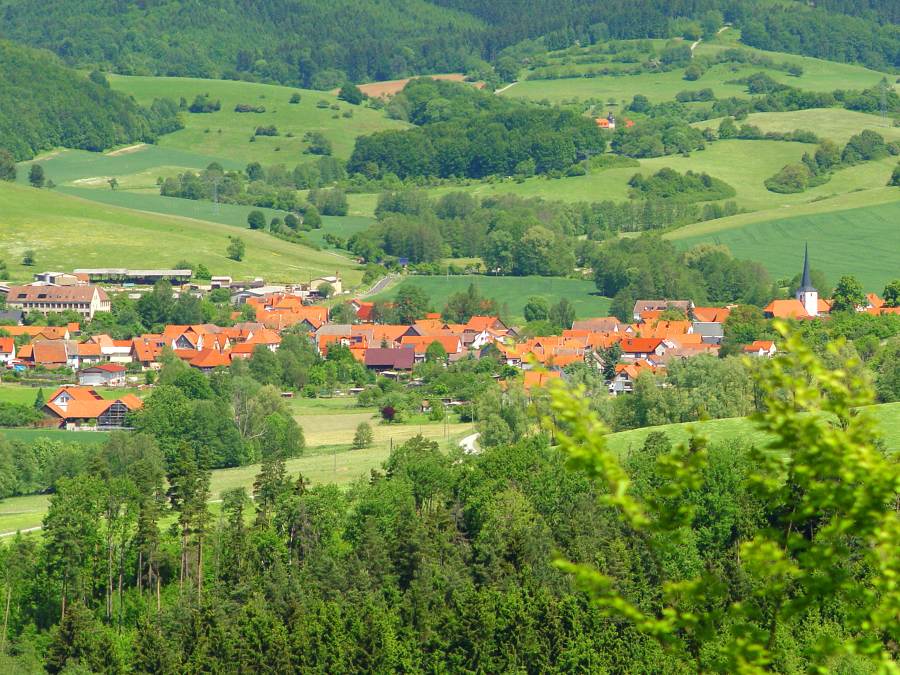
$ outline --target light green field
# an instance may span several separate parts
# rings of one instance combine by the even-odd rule
[[[573,304],[578,318],[598,317],[608,315],[610,300],[596,294],[596,288],[593,281],[552,277],[495,277],[474,275],[446,276],[417,276],[406,279],[402,284],[369,299],[383,300],[392,298],[403,284],[415,285],[423,289],[428,295],[436,312],[442,309],[450,295],[467,289],[470,283],[474,283],[482,295],[496,300],[503,311],[504,306],[508,320],[518,323],[523,321],[523,309],[530,296],[544,297],[552,304],[565,297]]]
[[[741,120],[739,124],[750,124],[758,127],[765,132],[787,132],[799,129],[812,131],[822,138],[830,139],[839,144],[844,144],[852,136],[866,129],[877,132],[888,141],[900,139],[900,127],[894,127],[892,118],[884,119],[879,115],[871,114],[837,108],[820,108],[786,112],[767,112],[750,114],[745,120]],[[718,129],[722,117],[695,123],[692,125],[701,129],[709,128]]]
[[[25,250],[35,250],[38,268],[69,270],[79,267],[168,267],[185,258],[205,265],[215,274],[227,274],[239,279],[261,276],[273,281],[304,281],[311,277],[339,272],[350,286],[362,278],[354,262],[347,257],[283,241],[265,233],[244,228],[238,232],[234,228],[194,218],[165,216],[100,204],[50,190],[39,190],[3,182],[0,186],[0,250],[9,267],[11,279],[30,279],[36,268],[20,265]],[[226,258],[227,236],[237,234],[247,243],[244,261],[236,262]],[[120,193],[92,191],[119,199]],[[158,198],[177,203],[188,200]],[[145,198],[150,195],[134,195]]]
[[[11,441],[19,441],[30,443],[39,438],[45,438],[66,443],[99,444],[105,441],[107,437],[104,432],[80,431],[70,431],[58,429],[9,428],[1,428],[0,435]]]
[[[345,486],[379,467],[388,458],[392,444],[398,444],[420,433],[428,438],[438,441],[444,449],[455,447],[461,438],[473,432],[470,424],[449,424],[446,428],[440,423],[381,426],[371,420],[375,439],[371,447],[359,450],[349,448],[356,425],[364,418],[371,419],[371,412],[346,414],[343,409],[329,409],[325,414],[297,416],[299,421],[308,425],[321,422],[332,425],[321,431],[306,425],[305,432],[308,447],[304,455],[287,461],[288,472],[295,477],[299,472],[314,485],[330,483]],[[40,527],[49,502],[48,495],[34,495],[0,500],[0,537],[7,536],[16,531]],[[219,500],[223,491],[244,486],[250,493],[254,479],[260,470],[259,464],[213,471],[210,486],[211,499]],[[103,441],[105,434],[84,432],[78,436],[99,437],[98,441]],[[323,439],[340,443],[313,447],[314,443]],[[75,441],[76,432],[58,432]]]
[[[734,199],[741,209],[752,211],[774,209],[810,202],[835,195],[841,195],[861,189],[878,188],[885,186],[896,163],[896,157],[864,163],[839,171],[830,182],[800,194],[786,195],[772,193],[765,188],[764,181],[776,173],[786,164],[799,161],[803,154],[815,148],[808,144],[763,140],[727,140],[711,143],[704,150],[695,152],[688,157],[677,155],[640,160],[640,167],[613,168],[582,176],[559,178],[533,177],[520,182],[511,179],[456,187],[443,187],[430,190],[429,194],[436,197],[448,192],[465,191],[481,197],[512,193],[524,197],[540,197],[551,200],[596,202],[605,200],[622,201],[628,199],[628,181],[635,173],[650,174],[667,167],[680,171],[705,172],[728,183],[737,191]]]
[[[801,270],[804,245],[809,242],[811,265],[825,273],[830,283],[835,283],[840,276],[850,274],[855,275],[867,290],[880,293],[886,283],[900,275],[900,189],[884,187],[882,191],[871,191],[874,197],[886,196],[894,200],[886,203],[849,209],[784,217],[773,216],[767,221],[752,220],[739,216],[687,226],[667,235],[681,247],[686,248],[701,242],[723,243],[730,248],[735,257],[756,260],[762,263],[774,278],[791,278]],[[867,203],[868,192],[854,194],[861,204]]]
[[[607,435],[608,446],[613,450],[622,453],[641,445],[649,434],[656,431],[661,431],[667,434],[673,443],[683,442],[688,439],[693,429],[704,435],[713,443],[735,439],[744,440],[752,444],[761,445],[768,441],[768,436],[756,428],[752,421],[746,418],[730,418],[695,423],[666,425],[636,429]],[[886,448],[893,452],[900,451],[900,402],[873,406],[865,409],[876,421]]]
[[[40,388],[43,389],[45,399],[55,390],[52,385],[37,387],[8,382],[0,384],[0,402],[32,405]],[[142,397],[144,392],[135,388],[112,388],[96,387],[97,392],[104,398],[111,399],[130,394]]]
[[[712,42],[701,42],[695,51],[696,55],[711,54],[725,48],[734,46],[771,57],[775,63],[785,62],[802,65],[804,72],[801,77],[794,77],[785,72],[751,65],[719,64],[707,70],[698,81],[685,81],[683,68],[665,72],[603,77],[532,80],[522,80],[501,95],[536,100],[548,99],[551,103],[572,102],[577,99],[599,99],[603,101],[630,102],[635,94],[643,94],[654,102],[672,100],[679,91],[710,88],[718,98],[748,96],[744,86],[725,82],[743,78],[756,72],[764,71],[777,81],[801,89],[815,91],[832,91],[836,89],[862,89],[877,84],[886,74],[859,66],[776,52],[765,52],[736,43],[737,32],[731,29]],[[577,65],[582,70],[605,66],[616,67],[615,63]],[[557,62],[550,53],[551,62]],[[889,76],[889,83],[896,79]]]
[[[109,75],[111,87],[131,95],[141,104],[150,104],[154,98],[168,97],[176,101],[183,96],[189,105],[197,94],[209,93],[211,98],[221,100],[222,110],[212,113],[183,113],[185,128],[161,138],[158,143],[162,148],[186,150],[213,157],[233,160],[243,165],[256,160],[264,165],[283,164],[292,167],[315,157],[302,152],[306,146],[301,137],[308,131],[320,131],[332,142],[335,156],[349,158],[357,136],[384,129],[403,128],[406,124],[387,118],[384,112],[338,101],[335,95],[325,92],[262,84],[232,81],[155,77],[134,77]],[[257,137],[253,143],[249,142],[256,127],[275,125],[281,135],[274,137]],[[265,106],[266,113],[236,113],[233,108],[239,103]],[[288,103],[293,92],[301,93],[301,102],[294,105]],[[315,106],[320,101],[339,106],[340,111]],[[347,119],[341,115],[345,111],[352,111],[353,116]]]

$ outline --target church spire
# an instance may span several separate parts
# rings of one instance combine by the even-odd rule
[[[808,242],[805,247],[804,263],[801,281],[799,290],[800,292],[809,291],[814,291],[816,290],[812,285],[810,277],[808,249]]]

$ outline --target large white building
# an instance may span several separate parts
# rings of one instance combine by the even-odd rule
[[[86,319],[92,319],[97,312],[109,312],[111,307],[107,293],[99,287],[87,285],[77,286],[26,285],[22,286],[10,286],[6,299],[7,306],[14,309],[20,309],[27,315],[33,313],[47,314],[53,312],[75,311]]]

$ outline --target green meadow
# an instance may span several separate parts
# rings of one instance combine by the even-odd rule
[[[695,51],[696,55],[712,54],[725,48],[736,47],[771,58],[774,62],[796,64],[804,68],[801,77],[794,77],[783,71],[759,66],[726,63],[712,66],[696,81],[684,80],[684,67],[665,72],[644,72],[634,75],[616,75],[588,78],[544,79],[522,80],[505,91],[501,95],[536,100],[546,100],[552,103],[570,103],[577,100],[598,99],[604,102],[613,101],[619,106],[630,101],[635,94],[643,94],[654,102],[672,100],[679,91],[710,88],[718,98],[747,95],[743,85],[727,83],[762,70],[779,82],[802,89],[816,91],[832,91],[836,89],[862,89],[877,84],[886,74],[860,66],[777,52],[765,52],[738,43],[739,33],[731,28],[714,40],[700,42]],[[546,56],[549,64],[579,70],[587,70],[601,66],[618,67],[613,63],[575,65],[574,60],[580,50],[567,50],[563,52],[551,52]],[[527,69],[520,74],[520,78],[528,77]],[[658,48],[662,41],[654,41]],[[587,54],[587,47],[579,53]],[[888,77],[892,83],[895,77]]]
[[[682,247],[686,248],[699,243],[708,242],[726,244],[736,257],[757,260],[763,264],[774,278],[790,278],[800,271],[804,246],[808,241],[810,247],[811,265],[823,272],[830,283],[835,283],[842,274],[855,275],[867,290],[880,293],[886,283],[900,275],[900,206],[895,194],[892,201],[870,206],[860,205],[856,208],[777,217],[761,221],[738,216],[687,226],[666,235]],[[856,193],[860,203],[866,204],[867,193]],[[897,188],[882,188],[887,191]]]
[[[650,433],[661,432],[666,433],[674,444],[687,440],[693,432],[702,434],[712,443],[738,439],[759,446],[769,441],[769,437],[755,426],[752,420],[745,418],[730,418],[693,423],[675,424],[641,428],[607,435],[608,446],[613,450],[625,454],[632,448],[639,447]],[[874,419],[879,430],[886,449],[892,452],[900,451],[900,403],[875,405],[862,409]]]
[[[350,285],[357,283],[362,278],[354,262],[345,256],[284,241],[263,232],[236,228],[193,217],[189,210],[176,216],[145,212],[128,194],[110,191],[101,193],[122,201],[122,205],[108,205],[47,189],[40,190],[4,182],[0,187],[0,248],[9,267],[11,279],[28,280],[37,268],[70,270],[79,267],[167,267],[183,259],[205,264],[214,274],[227,274],[239,279],[261,276],[271,280],[304,281],[311,277],[339,272]],[[241,263],[227,259],[226,250],[229,235],[239,235],[246,243],[246,254]],[[36,268],[20,264],[26,250],[34,250],[37,260]],[[195,203],[176,199],[158,198],[192,209]],[[215,209],[215,204],[203,204],[204,208]]]
[[[221,101],[221,110],[213,113],[183,113],[185,128],[161,138],[158,143],[162,148],[183,150],[237,162],[242,166],[254,160],[264,165],[284,164],[290,167],[316,157],[303,152],[308,145],[302,140],[306,131],[319,131],[332,142],[335,156],[347,159],[351,154],[356,136],[385,129],[402,128],[406,124],[387,118],[383,111],[347,104],[331,93],[272,85],[234,81],[109,75],[111,87],[131,95],[141,104],[150,104],[154,98],[167,97],[177,101],[182,97],[190,104],[196,95],[209,93],[210,98]],[[256,126],[276,125],[280,135],[273,137],[257,137],[251,142]],[[236,113],[233,108],[240,103],[265,107],[265,113]],[[300,104],[290,104],[289,100],[295,92],[301,95]]]
[[[498,277],[474,275],[454,276],[423,276],[409,277],[400,284],[369,299],[374,300],[387,300],[393,298],[400,287],[404,285],[418,286],[428,294],[435,312],[442,309],[450,295],[467,289],[473,283],[482,295],[496,300],[508,319],[514,322],[522,322],[524,306],[530,297],[537,296],[545,298],[552,304],[565,296],[573,305],[578,318],[596,317],[608,315],[610,299],[597,295],[594,281],[552,277]]]

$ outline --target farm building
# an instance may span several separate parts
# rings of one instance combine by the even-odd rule
[[[70,310],[82,315],[87,319],[92,319],[97,312],[110,312],[110,299],[104,290],[95,286],[65,286],[28,285],[24,286],[10,286],[5,302],[9,308],[22,310],[27,316],[33,313],[47,314],[52,312],[56,313]]]
[[[125,382],[126,370],[125,366],[119,363],[103,363],[80,370],[78,374],[79,380],[79,384],[83,386],[124,386]]]
[[[47,400],[44,410],[59,427],[71,430],[87,429],[108,430],[127,428],[126,418],[129,413],[139,409],[143,406],[143,402],[134,395],[128,394],[113,400],[104,399],[93,389],[89,387],[63,386],[56,390]]]

